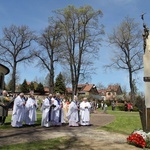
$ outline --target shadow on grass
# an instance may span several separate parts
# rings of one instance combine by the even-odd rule
[[[36,142],[32,142],[17,144],[2,146],[0,146],[0,149],[7,150],[5,149],[10,150],[51,150],[49,149],[56,150],[68,150],[73,149],[84,150],[82,149],[87,150],[93,150],[93,148],[89,145],[85,144],[84,142],[80,140],[76,137],[59,137],[61,138],[50,139]]]

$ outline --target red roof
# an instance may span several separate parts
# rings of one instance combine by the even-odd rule
[[[112,91],[112,90],[116,92],[117,92],[120,87],[119,85],[109,85],[107,89],[107,91]]]
[[[94,84],[87,84],[83,87],[82,91],[84,91],[88,92],[93,88]]]
[[[94,84],[78,84],[78,92],[80,93],[89,92],[94,86]],[[71,93],[72,91],[72,89],[68,87],[69,88],[66,88],[68,93]]]
[[[106,94],[106,89],[101,89],[99,90],[98,91],[99,95],[101,96],[105,96]]]
[[[30,86],[31,82],[26,82],[28,86],[29,84]]]
[[[72,88],[68,87],[67,89],[66,87],[66,91],[69,93],[73,92],[72,91]]]
[[[49,93],[49,88],[48,87],[44,87],[44,91],[48,93]]]

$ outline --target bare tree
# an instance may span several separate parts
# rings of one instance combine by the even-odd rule
[[[115,46],[116,48],[114,52],[113,50],[114,55],[113,55],[111,60],[111,64],[104,66],[106,67],[110,67],[121,70],[125,70],[128,72],[129,76],[129,83],[130,87],[131,97],[132,102],[134,102],[134,94],[135,92],[134,87],[134,83],[133,74],[143,68],[143,60],[142,58],[143,54],[143,50],[141,45],[142,41],[142,33],[139,27],[139,23],[135,23],[134,19],[127,17],[126,17],[120,25],[114,29],[112,34],[109,35],[109,43]]]
[[[71,78],[70,73],[69,71],[65,69],[65,70],[62,71],[62,76],[63,76],[66,87],[71,85],[71,80],[70,76]]]
[[[101,90],[102,89],[106,89],[106,88],[100,81],[99,84],[98,82],[96,86],[97,88],[97,89]]]
[[[53,18],[51,18],[49,24],[50,25],[46,28],[38,39],[37,41],[40,47],[40,49],[35,52],[35,56],[39,58],[38,65],[39,67],[39,65],[43,68],[47,70],[50,76],[49,77],[49,85],[50,93],[53,93],[54,91],[54,65],[58,60],[57,54],[59,53],[60,39],[61,36],[59,27],[57,22],[53,21]]]
[[[6,63],[11,67],[12,71],[12,92],[15,92],[16,82],[17,74],[16,76],[17,67],[18,63],[30,61],[28,60],[31,59],[33,55],[32,50],[34,49],[30,49],[31,47],[32,42],[36,39],[35,38],[33,31],[32,31],[26,26],[22,26],[18,27],[14,25],[11,25],[8,29],[6,26],[3,30],[3,34],[4,34],[2,39],[0,39],[0,61],[6,64]]]
[[[99,48],[101,40],[101,35],[104,34],[103,25],[99,25],[99,18],[103,15],[101,10],[95,11],[89,6],[85,6],[78,9],[73,6],[68,6],[67,8],[60,10],[55,10],[56,18],[59,22],[60,28],[62,29],[61,34],[62,32],[62,38],[61,38],[63,45],[61,45],[62,51],[60,58],[61,57],[62,59],[62,63],[66,65],[65,66],[70,72],[71,80],[72,84],[73,94],[77,94],[77,86],[80,79],[86,75],[86,73],[93,73],[93,69],[92,68],[94,63],[94,59],[98,58]]]

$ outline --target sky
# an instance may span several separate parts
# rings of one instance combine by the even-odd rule
[[[95,66],[97,67],[96,74],[92,75],[90,81],[87,82],[97,85],[100,83],[106,87],[110,84],[114,84],[118,83],[122,86],[125,86],[129,91],[128,76],[128,72],[115,70],[113,69],[109,71],[104,71],[103,66],[109,63],[112,52],[110,46],[105,42],[107,35],[111,33],[113,29],[117,27],[123,20],[127,16],[134,18],[136,22],[137,22],[141,25],[141,29],[143,29],[142,26],[141,14],[146,13],[144,17],[146,25],[150,28],[150,0],[91,0],[0,0],[0,33],[2,36],[2,29],[5,27],[9,27],[13,24],[18,26],[22,25],[26,25],[30,27],[30,29],[34,30],[38,32],[42,31],[48,24],[48,18],[53,15],[52,12],[53,10],[62,9],[69,5],[73,5],[78,8],[81,6],[89,5],[93,7],[94,11],[99,9],[103,12],[103,16],[101,20],[102,24],[104,24],[105,28],[105,33],[104,40],[100,49],[100,55],[98,60],[94,60]],[[18,71],[20,76],[19,84],[25,79],[30,82],[35,80],[36,78],[43,80],[48,72],[40,69],[33,63],[29,66],[19,65]],[[143,73],[142,69],[137,75],[136,73],[137,85],[138,89],[143,92],[144,90]],[[56,77],[60,71],[59,67],[54,69]],[[7,80],[10,78],[8,74],[5,79]]]

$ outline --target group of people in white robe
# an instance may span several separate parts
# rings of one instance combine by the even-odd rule
[[[64,123],[68,122],[70,127],[76,127],[81,125],[84,126],[90,125],[90,113],[91,105],[87,100],[87,98],[83,98],[83,100],[80,104],[76,95],[69,105],[67,104],[69,103],[62,103],[64,102],[60,99],[60,95],[58,94],[57,93],[55,99],[51,93],[43,102],[42,109],[42,117],[41,126],[46,127],[55,126],[59,126],[63,123]]]
[[[82,102],[79,102],[78,97],[74,96],[73,100],[70,103],[67,101],[62,100],[59,93],[58,93],[54,96],[51,94],[43,100],[43,102],[41,108],[42,115],[41,124],[42,127],[59,126],[61,126],[63,122],[64,123],[69,123],[70,128],[71,127],[76,127],[81,125],[84,126],[90,125],[90,116],[91,106],[90,102],[87,101],[87,98],[83,98]],[[29,125],[33,126],[37,120],[37,116],[36,111],[38,107],[37,101],[34,96],[34,92],[30,92],[30,97],[26,100],[24,96],[24,93],[20,93],[15,99],[14,102],[12,115],[11,122],[12,127],[22,127],[24,123],[29,126]]]
[[[63,114],[62,110],[63,106],[62,100],[61,100],[59,92],[58,94],[57,92],[56,97],[52,97],[54,96],[51,94],[46,98],[45,99],[43,102],[41,110],[42,111],[42,115],[41,126],[49,127],[52,126],[60,126],[63,122]]]
[[[12,115],[11,122],[11,126],[14,127],[22,127],[23,125],[23,121],[26,125],[30,126],[34,126],[34,125],[37,120],[37,116],[36,112],[38,105],[36,100],[34,96],[34,92],[32,91],[31,90],[29,98],[26,100],[24,96],[24,93],[20,93],[15,99],[14,102]]]

